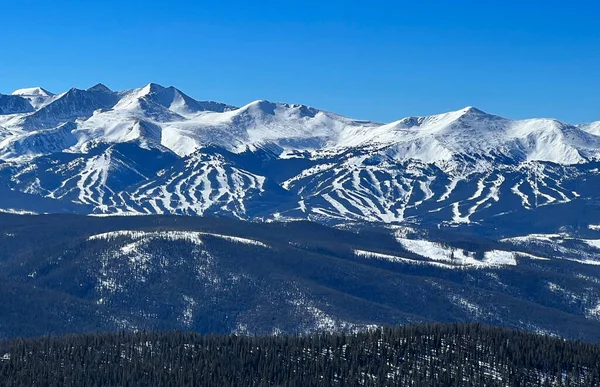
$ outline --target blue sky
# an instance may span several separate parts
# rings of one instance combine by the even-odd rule
[[[113,89],[133,88],[152,82],[176,86],[194,98],[216,100],[238,105],[259,99],[305,104],[357,118],[390,121],[409,115],[433,114],[473,105],[489,112],[513,118],[552,117],[575,123],[600,120],[600,5],[593,1],[340,1],[332,0],[226,1],[134,1],[37,1],[3,1],[0,19],[4,37],[0,46],[0,92],[7,93],[19,87],[42,86],[56,93],[74,87],[85,88],[101,81]]]

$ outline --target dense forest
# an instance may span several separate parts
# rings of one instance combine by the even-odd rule
[[[472,324],[436,324],[385,328],[354,334],[332,334],[261,336],[233,335],[204,335],[178,332],[162,333],[114,333],[19,339],[0,342],[0,385],[5,386],[240,386],[564,386],[595,386],[600,384],[600,345],[565,340],[518,331]]]
[[[218,217],[149,216],[112,218],[63,215],[29,216],[0,214],[0,339],[81,333],[132,331],[189,331],[218,334],[238,333],[264,335],[276,332],[305,334],[322,331],[355,331],[372,326],[417,324],[441,322],[474,322],[544,333],[587,342],[600,342],[600,314],[595,314],[600,300],[600,266],[560,259],[536,260],[518,256],[518,265],[476,269],[444,268],[424,263],[427,259],[399,244],[391,229],[372,226],[348,229],[337,229],[309,222],[253,223]],[[434,240],[445,245],[480,253],[494,249],[510,250],[511,246],[504,242],[444,231],[414,230],[414,239]],[[357,250],[411,259],[415,264],[358,256]],[[98,238],[102,233],[113,233],[113,238]],[[137,237],[124,233],[120,230],[135,230]],[[542,254],[535,250],[527,250],[532,254]]]

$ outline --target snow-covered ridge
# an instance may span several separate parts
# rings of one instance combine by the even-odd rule
[[[187,241],[201,246],[203,243],[201,239],[202,236],[210,236],[220,238],[235,243],[246,244],[268,248],[269,246],[259,241],[251,239],[214,233],[191,231],[151,231],[129,230],[119,230],[93,235],[87,238],[89,241],[102,240],[112,240],[122,237],[126,237],[134,240],[147,239],[156,239],[179,240]]]
[[[598,260],[598,252],[600,249],[600,239],[584,239],[571,236],[565,233],[559,234],[532,234],[502,239],[502,242],[509,243],[519,248],[525,248],[536,251],[536,254],[541,254],[549,256],[553,259],[562,259],[576,262],[586,265],[600,265],[600,260]],[[543,260],[548,258],[527,254],[522,255],[527,255]]]
[[[197,232],[181,231],[156,231],[152,232],[131,230],[121,230],[119,231],[114,231],[93,235],[88,238],[89,241],[104,240],[108,241],[122,237],[126,237],[134,240],[145,239],[154,239],[156,238],[172,240],[173,241],[178,240],[182,240],[194,243],[201,246],[202,242],[199,237],[201,234]]]
[[[202,232],[199,234],[203,235],[207,235],[227,240],[228,241],[236,243],[245,244],[269,248],[269,246],[259,241],[251,239],[239,237],[225,235],[212,233]]]
[[[522,253],[498,250],[492,250],[485,252],[483,260],[477,260],[473,258],[474,254],[461,250],[457,250],[448,248],[444,248],[440,245],[433,242],[421,240],[416,240],[406,244],[406,245],[416,249],[408,251],[418,254],[427,259],[418,260],[409,258],[363,250],[353,250],[356,256],[368,259],[373,259],[405,264],[434,266],[447,269],[492,268],[504,266],[514,266],[518,263],[515,258],[517,254],[534,259],[541,259],[530,255]]]
[[[13,95],[28,96],[39,96],[48,97],[54,95],[54,94],[40,87],[33,87],[29,88],[25,88],[14,90],[11,94]]]
[[[455,269],[461,267],[435,261],[419,260],[411,259],[397,256],[393,255],[385,254],[362,250],[358,250],[354,250],[354,254],[358,257],[369,259],[374,259],[392,262],[397,263],[402,263],[416,265],[427,265],[445,268],[450,269]]]
[[[517,264],[515,252],[498,250],[494,250],[486,251],[482,260],[475,259],[475,253],[464,250],[445,246],[439,243],[426,240],[409,239],[397,236],[397,240],[404,249],[429,259],[433,261],[460,266],[483,267],[492,267],[508,265],[513,266]]]
[[[0,183],[14,191],[57,201],[56,212],[61,212],[64,204],[81,206],[86,214],[175,214],[188,215],[227,214],[241,219],[270,220],[305,219],[328,223],[359,222],[417,222],[429,219],[437,224],[465,225],[480,224],[490,217],[593,197],[592,182],[600,176],[593,164],[600,156],[598,123],[577,126],[550,119],[512,120],[486,113],[473,107],[436,115],[404,118],[388,124],[354,119],[304,105],[257,100],[240,107],[217,102],[196,100],[175,87],[152,83],[135,89],[115,92],[101,83],[84,90],[75,88],[56,95],[40,87],[16,90],[12,95],[0,95]]]
[[[27,100],[33,108],[33,109],[37,110],[51,102],[54,98],[55,94],[50,92],[43,88],[39,87],[33,87],[29,88],[24,88],[13,91],[11,95],[15,96],[19,96]]]
[[[72,131],[78,141],[70,150],[85,150],[89,141],[119,142],[132,140],[130,128],[141,120],[157,125],[161,144],[181,156],[188,155],[207,145],[216,145],[236,153],[270,144],[281,146],[281,155],[291,150],[328,151],[340,152],[349,148],[372,146],[385,147],[385,156],[397,160],[413,159],[428,163],[446,163],[460,156],[477,155],[497,160],[530,161],[547,161],[562,164],[577,164],[600,156],[600,141],[595,124],[575,126],[549,119],[511,120],[488,114],[473,107],[425,117],[409,117],[387,124],[350,119],[336,114],[303,105],[257,100],[239,108],[222,103],[195,100],[178,89],[151,83],[136,89],[114,92],[104,85],[98,84],[86,90],[71,89],[67,92],[55,95],[40,87],[15,90],[12,94],[29,100],[35,111],[23,113],[20,117],[0,118],[0,123],[18,137],[22,128],[33,129],[48,129],[66,122],[76,122],[78,127]]]

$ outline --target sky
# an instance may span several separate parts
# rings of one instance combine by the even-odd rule
[[[135,88],[151,82],[175,86],[196,99],[220,101],[240,106],[257,99],[304,104],[356,118],[387,122],[407,116],[435,114],[471,106],[510,118],[550,117],[573,123],[600,121],[600,1],[481,1],[278,0],[114,1],[19,0],[2,2],[0,16],[3,38],[0,47],[0,93],[9,93],[18,88],[40,86],[54,92],[64,91],[72,87],[85,88],[101,82],[115,90]]]

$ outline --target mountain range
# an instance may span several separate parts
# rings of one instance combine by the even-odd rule
[[[258,100],[241,107],[216,102],[195,100],[178,89],[151,83],[135,90],[113,91],[101,83],[86,90],[72,89],[57,95],[40,87],[17,90],[10,95],[0,95],[0,211],[20,213],[50,213],[63,212],[100,215],[168,214],[191,215],[226,215],[245,220],[266,221],[310,220],[330,225],[375,222],[486,229],[508,227],[518,218],[533,223],[548,206],[554,211],[581,212],[585,218],[565,219],[564,228],[595,221],[585,217],[599,197],[600,122],[576,126],[551,119],[510,120],[469,107],[457,111],[425,117],[408,117],[389,123],[357,120],[303,105]]]
[[[56,94],[37,86],[0,96],[0,213],[0,268],[0,290],[11,297],[0,298],[0,338],[103,330],[178,329],[225,333],[261,333],[360,330],[375,326],[440,321],[478,321],[578,339],[600,341],[600,133],[600,122],[576,126],[551,119],[509,120],[472,107],[433,116],[404,118],[391,123],[356,120],[307,106],[258,100],[241,107],[210,101],[197,101],[176,88],[150,84],[137,89],[116,92],[101,84]]]

